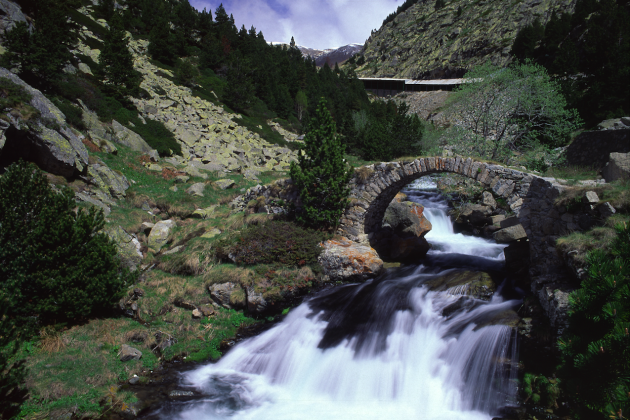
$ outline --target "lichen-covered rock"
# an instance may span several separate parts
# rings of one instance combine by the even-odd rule
[[[143,153],[153,153],[154,149],[151,148],[141,136],[125,127],[119,123],[115,120],[112,121],[113,136],[113,140],[118,143],[128,147],[135,151]]]
[[[325,274],[334,280],[364,280],[378,275],[383,270],[383,262],[375,250],[369,246],[356,243],[344,238],[325,241],[322,245],[323,251],[318,258],[318,261],[323,268]]]
[[[234,180],[229,179],[221,179],[214,182],[214,185],[223,190],[231,188],[235,185],[236,185]]]
[[[6,31],[9,31],[14,28],[17,22],[23,22],[27,23],[31,28],[30,22],[26,18],[19,5],[15,3],[8,0],[0,0],[0,32],[3,33]],[[3,47],[0,53],[5,52]]]
[[[151,230],[148,239],[148,246],[154,250],[158,251],[167,243],[172,229],[177,226],[174,220],[158,221]]]
[[[217,284],[209,286],[209,291],[212,299],[221,306],[228,309],[241,309],[245,307],[246,303],[246,296],[244,291],[239,284],[230,282]]]
[[[453,295],[461,295],[470,296],[479,299],[486,300],[490,300],[493,294],[496,289],[496,285],[488,273],[483,272],[465,271],[451,271],[451,272],[431,280],[425,284],[433,291],[445,291]]]
[[[14,74],[4,68],[0,68],[0,76],[8,79],[24,88],[31,96],[29,105],[37,110],[40,114],[36,118],[28,120],[28,124],[22,120],[22,115],[7,114],[11,124],[3,123],[3,134],[0,143],[0,159],[11,163],[19,158],[36,163],[40,168],[48,172],[66,177],[70,177],[85,173],[88,163],[88,154],[87,150],[77,135],[66,125],[65,116],[59,109],[38,90],[33,88]]]
[[[143,260],[143,255],[141,251],[141,245],[138,239],[128,233],[120,226],[115,226],[104,231],[114,242],[123,265],[135,272],[136,266]]]
[[[126,196],[126,191],[131,185],[123,174],[114,171],[102,163],[92,164],[88,169],[88,173],[99,188],[103,191],[115,198],[122,198]]]
[[[189,194],[195,196],[204,197],[203,192],[205,188],[205,184],[203,183],[196,183],[192,185],[185,192]]]

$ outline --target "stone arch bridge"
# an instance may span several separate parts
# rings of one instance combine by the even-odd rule
[[[496,197],[505,199],[523,227],[527,235],[530,265],[531,290],[538,298],[552,325],[560,331],[565,327],[569,292],[575,287],[567,277],[565,265],[555,250],[556,239],[573,231],[582,230],[581,215],[570,211],[564,206],[555,203],[565,187],[552,178],[545,178],[498,165],[461,157],[426,157],[407,162],[388,162],[369,165],[359,172],[369,176],[355,176],[350,183],[351,204],[341,217],[338,233],[356,242],[368,242],[372,234],[380,229],[385,211],[396,194],[406,185],[423,176],[446,172],[463,175],[479,182]],[[596,214],[598,208],[591,206]]]
[[[446,172],[463,175],[479,182],[496,197],[505,199],[523,227],[527,235],[530,265],[531,290],[538,298],[554,327],[562,328],[566,321],[567,294],[574,286],[566,277],[566,269],[555,248],[556,238],[582,229],[582,215],[554,202],[565,188],[553,178],[545,178],[498,165],[461,157],[426,157],[407,162],[386,162],[369,165],[356,172],[366,176],[356,175],[350,182],[350,203],[341,218],[338,233],[355,242],[366,243],[381,226],[384,213],[391,201],[402,188],[422,176]],[[231,205],[244,209],[253,200],[263,197],[271,203],[275,198],[293,202],[299,198],[290,179],[284,179],[267,186],[258,186],[251,189],[245,194],[236,198]],[[592,206],[596,214],[603,205]]]
[[[385,211],[393,198],[402,188],[420,177],[437,173],[448,172],[463,175],[473,179],[491,189],[496,197],[504,198],[521,221],[526,228],[529,213],[521,211],[532,183],[537,177],[529,174],[497,165],[476,161],[470,158],[454,157],[428,157],[417,159],[411,162],[389,162],[366,166],[361,172],[369,175],[362,181],[355,177],[351,182],[351,205],[342,216],[339,227],[339,233],[355,241],[364,241],[380,228]]]

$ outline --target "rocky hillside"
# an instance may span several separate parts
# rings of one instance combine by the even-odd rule
[[[418,0],[415,4],[373,33],[367,41],[362,52],[365,62],[356,69],[358,77],[387,77],[428,79],[457,77],[462,75],[465,69],[488,61],[501,66],[512,60],[509,53],[518,31],[538,18],[543,25],[548,22],[553,12],[572,12],[576,0],[451,0],[443,7],[435,10],[435,0]]]

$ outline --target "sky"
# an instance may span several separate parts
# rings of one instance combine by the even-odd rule
[[[262,31],[266,41],[289,43],[293,35],[297,44],[306,47],[318,49],[334,48],[353,43],[363,44],[370,35],[371,30],[380,28],[382,21],[400,5],[404,0],[190,0],[190,4],[198,10],[211,10],[214,18],[214,11],[222,2],[228,14],[232,14],[238,29],[244,24],[248,31],[253,24],[257,31]]]

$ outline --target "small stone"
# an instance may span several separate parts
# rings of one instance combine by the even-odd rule
[[[161,172],[163,168],[160,165],[152,163],[149,163],[144,166],[148,169],[148,170],[157,172]]]
[[[592,191],[588,191],[584,193],[583,201],[587,204],[595,204],[599,202],[599,198],[596,192]]]
[[[202,314],[204,317],[208,317],[214,314],[215,313],[214,309],[206,305],[199,307],[198,309]]]
[[[497,206],[497,204],[491,193],[487,191],[484,191],[482,197],[482,204],[490,207],[494,210]]]
[[[222,233],[219,229],[215,228],[214,228],[201,235],[202,238],[206,238],[209,239],[214,237]]]
[[[120,359],[123,362],[130,360],[139,360],[142,356],[142,352],[137,349],[130,346],[126,344],[123,344],[119,353]]]
[[[174,182],[177,183],[186,183],[190,178],[189,176],[179,175],[175,177]]]
[[[173,390],[168,394],[170,398],[185,397],[190,397],[194,396],[194,393],[191,391],[185,391],[177,390]]]
[[[138,383],[139,383],[140,379],[137,375],[135,375],[130,379],[128,380],[129,384],[134,385]]]
[[[162,255],[169,255],[177,253],[184,249],[184,245],[179,245],[181,246],[177,246],[163,253]]]
[[[205,187],[205,183],[195,183],[185,191],[187,193],[194,196],[203,197],[203,191]]]
[[[177,192],[178,190],[177,186],[174,185],[170,187],[169,190],[173,192]]]
[[[202,317],[203,316],[202,312],[198,309],[194,309],[192,312],[192,316],[194,319],[198,319]]]
[[[221,179],[214,182],[214,185],[223,190],[231,188],[235,185],[235,181],[234,181],[230,179]]]

